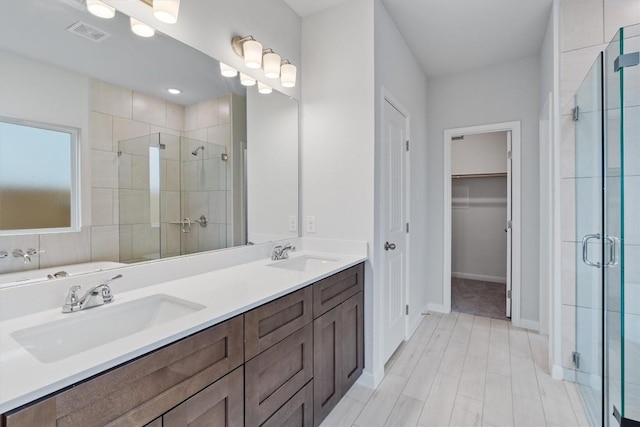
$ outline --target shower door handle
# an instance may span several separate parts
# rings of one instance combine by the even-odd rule
[[[609,243],[610,247],[609,248],[609,261],[605,265],[605,267],[614,267],[618,265],[618,254],[617,247],[620,241],[618,238],[611,236],[605,236],[605,240]]]
[[[601,263],[597,262],[593,262],[589,260],[588,255],[588,242],[593,239],[601,240],[601,236],[598,232],[598,234],[589,234],[585,236],[582,240],[582,254],[583,262],[587,265],[599,268],[601,267]]]

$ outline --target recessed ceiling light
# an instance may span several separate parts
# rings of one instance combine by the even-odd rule
[[[178,94],[182,93],[182,90],[174,88],[168,88],[167,91],[172,94],[174,95],[178,95]]]

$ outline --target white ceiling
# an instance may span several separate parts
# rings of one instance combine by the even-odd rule
[[[410,48],[418,60],[426,74],[431,77],[489,66],[539,54],[551,11],[552,0],[382,0]],[[300,16],[304,17],[347,0],[285,0]]]

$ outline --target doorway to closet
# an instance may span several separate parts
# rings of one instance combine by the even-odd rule
[[[455,311],[506,320],[519,318],[519,247],[520,187],[519,164],[520,122],[505,123],[445,130],[445,258],[443,291],[445,308]]]

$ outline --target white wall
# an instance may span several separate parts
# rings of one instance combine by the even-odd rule
[[[385,94],[393,96],[409,114],[410,127],[409,131],[410,145],[409,160],[410,178],[409,215],[408,219],[410,223],[409,260],[410,267],[408,279],[409,328],[410,332],[417,326],[427,305],[427,267],[425,261],[433,250],[427,231],[427,210],[429,202],[427,196],[427,147],[427,79],[420,66],[382,3],[375,0],[375,71],[376,163],[379,172],[381,145],[381,119],[382,98],[381,87],[385,89]],[[376,231],[375,247],[377,251],[381,251],[383,243],[379,218],[376,217]],[[376,173],[376,189],[380,189],[380,173]],[[378,201],[380,196],[377,190],[376,197]]]
[[[120,0],[105,0],[110,4],[126,14],[135,17],[153,26],[160,31],[225,63],[257,79],[265,81],[263,70],[247,69],[241,58],[235,54],[231,48],[231,38],[236,35],[243,36],[252,35],[267,48],[272,48],[285,59],[289,59],[296,66],[301,66],[301,19],[283,0],[262,0],[258,1],[246,0],[190,0],[181,2],[180,12],[178,22],[172,25],[163,23],[154,18],[150,7],[140,1]],[[301,70],[298,69],[298,85],[293,89],[282,88],[277,80],[269,81],[269,85],[299,99]]]
[[[459,140],[452,140],[451,151],[451,175],[474,174],[507,173],[507,132],[488,132],[478,134],[464,135],[464,138]]]
[[[298,103],[289,97],[275,92],[268,95],[261,95],[254,86],[247,91],[247,196],[248,240],[254,243],[261,243],[270,241],[297,237],[299,230],[289,230],[289,220],[292,215],[297,222],[298,205]],[[265,211],[264,206],[270,207]]]
[[[428,105],[429,136],[428,189],[429,203],[428,230],[430,246],[436,248],[444,248],[443,215],[443,174],[444,144],[443,133],[445,129],[511,121],[521,121],[522,129],[521,153],[522,157],[522,228],[521,319],[537,323],[539,315],[538,250],[538,104],[539,57],[531,57],[486,68],[430,79]],[[443,304],[442,286],[443,276],[443,252],[433,251],[427,259],[429,303],[437,305]]]
[[[381,378],[381,364],[376,359],[378,350],[374,348],[373,338],[376,332],[374,307],[372,299],[374,282],[371,266],[375,263],[371,249],[374,233],[374,69],[373,4],[366,0],[352,0],[338,6],[304,18],[302,24],[302,61],[304,72],[302,83],[302,133],[301,156],[302,212],[304,225],[304,216],[316,216],[316,234],[311,234],[303,230],[303,235],[368,241],[370,258],[365,271],[365,371],[371,379],[375,369]]]
[[[468,192],[468,206],[452,208],[452,276],[470,279],[506,283],[507,249],[507,234],[504,230],[507,218],[507,177],[482,178],[466,178],[454,179],[452,183],[452,193],[455,199],[456,189],[465,188]],[[506,140],[504,149],[506,153]]]

